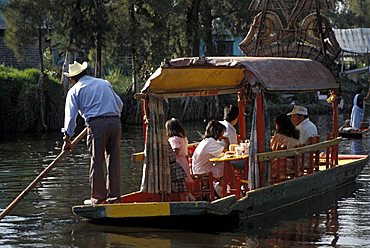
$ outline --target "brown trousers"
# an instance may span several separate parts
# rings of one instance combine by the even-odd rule
[[[89,175],[91,187],[91,199],[102,200],[109,198],[121,197],[120,184],[121,175],[120,170],[120,146],[122,130],[120,119],[118,117],[114,118],[95,119],[88,122],[88,128],[87,145],[91,156],[90,173]],[[104,161],[106,165],[106,172],[104,169]]]

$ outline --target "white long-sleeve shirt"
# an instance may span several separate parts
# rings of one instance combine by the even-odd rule
[[[68,91],[66,99],[65,107],[64,132],[71,136],[73,136],[76,125],[76,120],[78,113],[84,118],[86,123],[90,117],[104,116],[120,116],[123,104],[119,96],[114,91],[111,84],[107,81],[102,79],[92,77],[85,75]]]

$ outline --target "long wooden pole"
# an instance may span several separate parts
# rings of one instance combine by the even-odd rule
[[[49,164],[28,186],[28,187],[21,192],[8,206],[0,215],[0,220],[4,218],[14,207],[16,207],[21,200],[37,185],[39,181],[45,177],[51,169],[67,155],[70,153],[70,150],[63,150],[52,163]],[[72,142],[72,147],[77,144],[83,139],[87,132],[87,128],[85,128]]]

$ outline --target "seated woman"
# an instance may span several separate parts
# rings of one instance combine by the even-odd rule
[[[202,174],[212,172],[214,178],[218,179],[223,176],[223,163],[214,164],[208,160],[211,158],[219,156],[225,149],[225,147],[228,147],[229,143],[227,138],[224,138],[223,134],[226,128],[219,122],[215,120],[211,120],[207,125],[204,138],[199,144],[196,148],[192,157],[192,168],[193,174]]]
[[[281,114],[276,117],[275,118],[274,123],[275,121],[275,130],[274,135],[271,140],[270,143],[271,150],[279,150],[284,147],[288,149],[290,149],[295,147],[300,144],[299,143],[299,131],[292,122],[289,117],[285,114]]]
[[[285,114],[280,114],[274,119],[275,125],[275,131],[273,136],[270,141],[270,147],[272,151],[284,149],[290,149],[295,147],[299,145],[299,131],[292,122],[290,118]],[[271,175],[276,177],[276,159],[272,162],[272,166]],[[292,169],[294,164],[292,159],[288,159],[288,169]]]

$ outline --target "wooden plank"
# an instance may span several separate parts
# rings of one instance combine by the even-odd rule
[[[318,150],[326,148],[340,143],[342,139],[343,138],[339,137],[338,138],[314,144],[296,148],[286,150],[282,150],[270,152],[260,153],[256,154],[256,161],[266,161],[277,158],[288,157],[298,155],[304,153]]]

